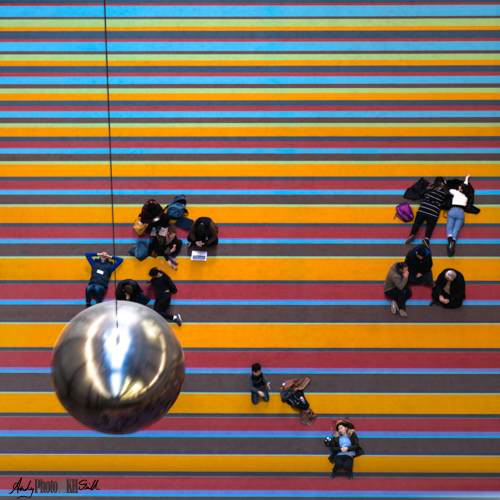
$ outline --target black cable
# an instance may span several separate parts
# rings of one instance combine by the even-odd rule
[[[112,229],[113,251],[113,256],[116,256],[115,230],[114,207],[113,173],[112,158],[112,145],[111,126],[110,103],[109,76],[108,53],[107,24],[106,4],[106,0],[103,0],[104,14],[104,27],[105,49],[106,77],[107,102],[108,120],[109,157],[110,175],[111,206],[112,218]],[[115,292],[115,308],[116,326],[118,329],[117,305],[118,301],[116,298],[116,292],[117,284],[116,269],[114,270]]]

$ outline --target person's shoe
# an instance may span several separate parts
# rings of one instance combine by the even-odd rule
[[[432,300],[429,304],[429,306],[437,306],[441,305],[440,302]]]
[[[403,309],[399,309],[399,313],[401,317],[406,318],[408,316],[407,312]]]
[[[455,254],[456,246],[456,242],[453,238],[450,243],[450,247],[449,256],[451,257]]]
[[[430,250],[430,240],[428,238],[424,238],[422,241],[423,245],[428,249]]]
[[[350,475],[350,479],[351,481],[354,480],[354,475],[352,472]]]
[[[396,301],[393,300],[391,303],[391,310],[392,314],[394,314],[395,315],[398,309]]]
[[[170,267],[175,271],[177,271],[177,266],[170,260],[167,261],[167,262]]]
[[[180,314],[173,316],[173,320],[180,328],[182,324],[182,319],[180,315]]]
[[[405,244],[410,244],[413,240],[414,242],[415,236],[415,235],[411,234],[407,239],[405,242]]]
[[[333,480],[335,477],[335,473],[332,469],[332,471],[330,475],[330,480]]]
[[[87,308],[91,307],[91,303],[89,302],[86,303],[86,308]]]

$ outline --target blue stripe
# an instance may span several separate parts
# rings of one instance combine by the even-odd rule
[[[324,439],[326,432],[322,431],[228,431],[207,431],[203,430],[197,431],[183,431],[167,430],[165,431],[141,431],[126,437],[141,438],[275,438]],[[367,439],[376,439],[380,438],[389,439],[465,439],[500,439],[500,432],[408,432],[367,432],[357,431],[358,436]],[[0,437],[93,437],[122,439],[124,436],[81,430],[60,431],[56,430],[0,430]]]
[[[494,5],[475,4],[471,5],[459,5],[454,5],[451,13],[449,5],[398,5],[396,9],[391,5],[367,5],[359,6],[343,5],[339,6],[323,5],[249,5],[242,6],[226,5],[222,8],[215,9],[210,5],[176,5],[160,6],[148,5],[146,12],[142,6],[129,5],[125,6],[108,5],[105,12],[109,18],[143,18],[145,13],[147,18],[159,17],[164,18],[193,18],[198,17],[211,18],[255,17],[260,18],[274,17],[278,18],[301,17],[307,18],[340,17],[442,17],[449,18],[452,12],[454,17],[498,16],[498,7]],[[65,18],[103,17],[103,8],[99,6],[37,6],[36,8],[19,6],[4,6],[0,11],[0,17],[9,18],[42,18],[46,17]]]
[[[217,190],[210,189],[204,190],[197,189],[193,190],[186,189],[182,191],[187,195],[275,195],[298,196],[314,195],[337,196],[397,196],[401,195],[405,192],[401,189],[387,190],[319,190],[314,189],[304,190],[297,190],[279,189],[275,190],[255,189],[242,190],[237,189]],[[108,189],[74,190],[41,190],[37,189],[25,190],[13,190],[0,190],[0,195],[20,196],[31,195],[108,195],[112,192]],[[141,195],[145,196],[162,195],[174,195],[178,193],[178,190],[172,189],[158,189],[152,190],[130,189],[113,189],[114,195]],[[500,195],[500,190],[494,189],[488,190],[476,190],[475,195]]]
[[[298,244],[302,245],[307,244],[321,245],[332,244],[338,245],[347,244],[386,244],[397,245],[402,243],[401,239],[308,239],[298,242],[294,240],[286,239],[222,239],[218,239],[221,244],[242,244],[246,245],[253,244],[282,244],[286,245],[293,244]],[[0,239],[0,244],[8,244],[12,245],[17,244],[27,245],[34,244],[112,244],[113,240],[104,238],[100,239],[96,238],[83,238],[55,239],[51,238],[37,239],[29,238],[31,239]],[[500,244],[500,239],[466,239],[459,239],[460,244]],[[114,240],[116,244],[128,244],[132,245],[137,239],[124,239],[118,238]],[[433,244],[448,244],[447,240],[443,239],[434,239]],[[421,244],[418,240],[412,244]],[[147,238],[143,241],[149,241]]]
[[[266,368],[266,373],[273,374],[301,374],[305,372],[315,374],[323,374],[327,375],[332,374],[372,374],[376,375],[393,374],[401,374],[405,375],[422,374],[461,375],[496,375],[500,374],[500,369],[456,369],[448,368],[444,369],[434,368],[415,369],[381,368],[298,368]],[[248,368],[186,368],[186,374],[248,374]],[[50,367],[0,367],[0,373],[6,373],[47,374],[51,373]]]
[[[500,148],[463,148],[459,147],[453,148],[448,147],[438,148],[341,148],[266,148],[180,148],[119,148],[113,147],[113,154],[240,154],[358,154],[496,154],[500,153]],[[0,155],[57,154],[109,154],[109,150],[105,148],[0,148]]]
[[[427,117],[432,118],[462,117],[465,119],[473,117],[491,118],[500,117],[500,112],[496,111],[381,111],[272,111],[222,111],[211,112],[199,111],[165,112],[151,111],[137,112],[127,111],[111,112],[111,118],[215,118],[219,119],[230,118],[322,118],[330,117],[339,118],[357,117],[362,118],[423,118]],[[91,111],[49,111],[45,112],[33,111],[29,112],[17,111],[0,111],[0,118],[107,118],[107,112]]]
[[[433,51],[485,51],[489,52],[500,50],[500,43],[496,41],[418,41],[412,42],[398,41],[382,42],[364,41],[342,42],[311,42],[306,40],[298,42],[288,42],[284,41],[266,42],[250,41],[243,42],[124,42],[108,41],[108,52],[163,52],[168,53],[172,51],[181,52],[227,52],[229,43],[233,52],[270,52],[293,51],[300,53],[318,51],[354,52],[359,51],[378,52],[395,51],[399,52],[412,51],[428,51],[431,44]],[[24,52],[104,52],[104,42],[73,42],[69,41],[48,43],[36,42],[5,42],[0,44],[1,51]],[[449,77],[417,77],[410,83],[423,83],[427,80],[431,83],[490,83],[498,80],[493,76],[451,76]],[[78,77],[68,77],[64,83],[84,83],[86,79]],[[403,82],[406,77],[387,77],[389,83]],[[17,82],[28,80],[32,83],[41,83],[42,78],[27,77]],[[256,83],[257,77],[242,77],[242,83],[247,83],[251,80]],[[199,85],[200,77],[194,77],[188,81]],[[362,83],[357,79],[364,77],[350,77],[349,82]],[[311,77],[312,83],[318,83],[317,79],[323,81],[323,77]],[[111,77],[110,83],[120,83],[118,78]],[[269,78],[268,83],[278,83],[277,78]],[[153,78],[141,78],[147,83],[152,83]],[[177,77],[175,83],[180,83],[185,77]],[[64,77],[58,78],[53,77],[46,80],[64,80]],[[285,83],[285,77],[279,79],[279,83]],[[236,78],[231,77],[231,82],[236,84]],[[220,83],[230,83],[228,78]],[[203,78],[203,82],[207,83],[208,78]],[[10,84],[14,78],[8,78]],[[383,83],[382,78],[376,83]],[[126,83],[132,83],[127,78]],[[297,78],[295,83],[300,83]]]
[[[175,305],[256,305],[313,306],[331,306],[340,305],[353,306],[357,305],[374,306],[389,306],[390,302],[383,300],[278,300],[195,300],[175,300]],[[82,299],[1,299],[0,305],[84,305],[84,300]],[[478,306],[495,306],[500,305],[500,300],[483,300],[479,301],[471,300],[466,300],[463,305]],[[410,300],[407,305],[428,305],[430,300]],[[109,299],[104,301],[115,300]]]

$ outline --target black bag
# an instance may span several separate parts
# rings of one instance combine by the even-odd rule
[[[186,208],[187,202],[184,195],[180,195],[175,197],[172,201],[167,207],[165,211],[166,215],[171,219],[178,219],[184,216],[188,216],[189,214]]]
[[[283,392],[281,396],[282,401],[288,404],[293,407],[301,410],[305,410],[309,409],[309,404],[306,399],[302,390],[297,391],[292,394],[293,390],[290,389]]]
[[[424,198],[427,188],[429,185],[428,181],[422,177],[418,181],[405,191],[404,196],[405,199],[416,200]]]

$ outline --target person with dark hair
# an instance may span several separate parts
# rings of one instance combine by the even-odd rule
[[[432,306],[437,305],[447,309],[455,309],[461,307],[465,298],[465,279],[461,273],[453,269],[445,269],[438,277],[435,285],[432,291],[432,300],[430,304]]]
[[[428,187],[426,192],[417,212],[410,234],[405,243],[408,244],[413,241],[418,230],[425,220],[427,221],[425,237],[422,241],[427,248],[430,248],[430,239],[437,222],[440,212],[445,200],[448,190],[446,183],[442,177],[437,177]]]
[[[140,214],[139,215],[141,223],[149,225],[149,228],[156,227],[160,227],[168,225],[169,219],[164,213],[162,206],[154,199],[149,199],[143,206]]]
[[[251,394],[252,404],[257,405],[259,401],[259,397],[263,398],[264,402],[269,402],[269,398],[270,382],[264,374],[261,369],[261,365],[258,363],[254,363],[252,366],[252,372],[249,377],[250,388]]]
[[[216,246],[218,243],[218,227],[209,217],[199,217],[192,225],[189,232],[188,239],[190,243],[202,248],[212,246]]]
[[[383,287],[384,293],[392,299],[391,306],[391,311],[394,315],[399,311],[400,315],[405,318],[408,316],[405,309],[406,302],[412,295],[411,290],[406,287],[408,282],[409,274],[408,264],[405,262],[397,262],[391,266]]]
[[[145,295],[137,282],[131,279],[127,279],[118,283],[115,293],[116,300],[121,300],[139,303],[139,304],[146,305],[150,302],[150,298]]]
[[[92,268],[90,281],[86,289],[86,308],[90,307],[92,296],[94,296],[97,304],[103,302],[103,296],[107,289],[112,274],[119,265],[123,262],[122,258],[108,255],[106,252],[96,253],[87,252],[85,256]],[[94,259],[93,257],[99,257],[98,259]],[[114,259],[114,263],[110,261]]]
[[[343,468],[348,474],[350,479],[354,480],[353,467],[354,458],[359,456],[364,455],[364,451],[359,445],[359,441],[355,431],[354,426],[349,420],[341,419],[336,424],[336,431],[332,438],[327,438],[324,442],[326,446],[330,449],[331,453],[329,460],[334,466],[330,475],[330,479],[333,480],[337,471]]]
[[[408,284],[431,284],[433,281],[433,277],[431,269],[433,264],[432,259],[431,251],[423,245],[420,245],[409,251],[404,261],[408,264],[409,273]]]
[[[149,275],[151,277],[150,284],[153,288],[155,292],[156,298],[154,305],[154,310],[164,318],[169,321],[173,321],[180,327],[182,324],[182,319],[180,315],[181,314],[173,315],[166,312],[170,305],[171,301],[171,293],[177,293],[177,289],[170,277],[161,271],[156,266],[150,270]]]
[[[459,186],[458,190],[450,189],[450,194],[453,195],[452,206],[448,213],[447,220],[447,237],[448,235],[447,252],[449,257],[453,256],[455,252],[456,243],[459,233],[463,226],[465,218],[465,214],[464,210],[467,205],[471,192],[468,182],[471,174],[467,174],[464,183]]]
[[[168,228],[158,228],[160,229],[153,228],[151,232],[151,236],[148,248],[149,255],[157,256],[160,255],[164,257],[168,264],[173,270],[177,271],[178,261],[175,259],[182,248],[182,241],[177,236],[177,231],[175,225],[169,225]]]

